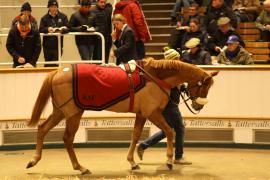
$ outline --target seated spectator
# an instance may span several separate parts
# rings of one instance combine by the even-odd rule
[[[218,29],[217,22],[220,17],[228,17],[230,20],[232,27],[236,29],[237,25],[237,19],[234,13],[230,7],[224,3],[224,0],[212,0],[211,5],[208,9],[205,16],[205,25],[207,32],[210,36],[214,36],[213,35],[216,31]]]
[[[218,63],[222,64],[231,65],[239,64],[243,65],[252,64],[254,63],[252,58],[251,57],[249,52],[248,52],[242,47],[241,46],[239,42],[239,38],[235,35],[231,35],[228,39],[226,43],[227,43],[227,49],[219,54],[217,58]]]
[[[186,49],[185,44],[186,42],[192,38],[196,38],[200,39],[200,43],[202,48],[205,49],[207,44],[208,37],[207,33],[204,32],[200,30],[200,25],[198,20],[196,19],[192,19],[190,23],[189,28],[185,33],[182,40],[181,45],[181,50],[182,50]]]
[[[206,51],[201,48],[200,39],[196,38],[193,38],[191,39],[185,43],[186,48],[190,49],[189,50],[185,50],[182,54],[181,60],[188,63],[192,64],[201,65],[212,65],[211,58],[210,54]]]
[[[264,41],[270,41],[270,0],[266,0],[265,2],[264,0],[263,7],[264,9],[257,18],[255,22],[256,26],[261,30],[261,39]]]
[[[172,25],[172,26],[177,24],[177,19],[180,20],[178,19],[180,14],[183,7],[188,7],[195,1],[191,0],[176,0],[176,2],[171,13],[171,21],[170,25]]]
[[[92,11],[90,10],[91,8],[91,0],[81,0],[80,3],[80,9],[76,12],[72,14],[69,23],[70,31],[75,32],[86,32],[90,31],[90,28],[94,27],[94,15]],[[92,58],[96,40],[96,36],[90,35],[76,35],[75,37],[75,41],[80,55],[82,60],[91,60]]]
[[[230,19],[227,17],[220,17],[218,21],[218,29],[210,39],[209,39],[208,43],[207,48],[211,55],[212,56],[217,56],[221,51],[224,46],[226,46],[226,41],[227,41],[229,36],[234,35],[236,35],[239,39],[240,45],[245,48],[245,44],[238,33],[231,27],[230,23]]]
[[[41,42],[40,35],[38,31],[39,30],[33,29],[31,28],[31,24],[29,18],[30,17],[26,15],[22,15],[19,20],[17,24],[13,26],[10,30],[7,38],[6,47],[9,53],[13,58],[13,67],[35,67],[41,51]]]
[[[189,7],[189,16],[186,18],[179,16],[177,23],[177,28],[173,30],[169,39],[168,45],[170,48],[177,49],[178,49],[182,47],[181,41],[182,42],[184,34],[187,32],[189,32],[189,30],[188,26],[190,26],[190,23],[192,19],[197,19],[200,25],[199,27],[200,31],[205,31],[204,22],[204,16],[199,14],[198,8],[199,8],[198,4],[194,3]]]
[[[115,14],[113,17],[112,22],[115,28],[115,29],[112,33],[112,39],[117,49],[114,50],[114,54],[117,59],[116,60],[116,64],[118,65],[122,63],[126,63],[131,60],[135,59],[136,55],[135,36],[135,35],[132,29],[128,26],[126,22],[126,18],[120,14]],[[115,35],[118,33],[116,31],[120,32],[120,36]]]
[[[49,0],[48,3],[49,12],[44,16],[43,16],[40,22],[39,32],[44,33],[56,33],[54,32],[63,33],[68,33],[69,29],[68,28],[69,25],[67,16],[58,10],[58,4],[57,0]],[[43,39],[43,49],[45,61],[49,62],[50,61],[58,61],[58,37],[56,36],[44,36]],[[46,64],[45,67],[49,67],[58,66],[57,64]],[[63,52],[63,35],[61,38],[61,52]]]
[[[16,17],[12,20],[12,26],[16,24],[17,24],[20,19],[21,15],[27,15],[29,18],[31,24],[31,28],[34,29],[38,30],[36,29],[38,29],[38,25],[36,20],[31,14],[32,11],[31,6],[29,2],[25,2],[21,7],[21,14]]]
[[[234,4],[233,5],[233,9],[237,17],[239,22],[250,22],[255,21],[257,17],[261,10],[260,5],[260,0],[250,0],[246,1],[240,0],[235,0]]]

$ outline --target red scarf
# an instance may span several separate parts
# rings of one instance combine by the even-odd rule
[[[26,26],[27,27],[23,30],[20,24],[18,22],[17,27],[18,29],[22,38],[25,38],[30,31],[31,31],[31,25],[29,24],[30,25]]]

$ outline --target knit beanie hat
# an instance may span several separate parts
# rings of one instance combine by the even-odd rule
[[[180,56],[180,55],[176,50],[172,49],[168,48],[170,47],[165,47],[163,48],[164,52],[164,58],[168,60],[179,60]]]
[[[47,7],[49,8],[50,6],[55,5],[58,7],[58,3],[57,0],[49,0],[48,3]]]
[[[21,7],[21,12],[24,11],[30,11],[31,12],[32,11],[31,6],[29,2],[25,2]]]
[[[91,0],[81,0],[80,3],[81,6],[91,6]]]
[[[186,42],[185,45],[186,47],[190,49],[198,46],[199,44],[200,46],[200,39],[196,38],[192,38]]]

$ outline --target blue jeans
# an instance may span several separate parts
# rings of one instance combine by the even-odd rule
[[[77,43],[77,47],[82,60],[91,60],[92,58],[95,45],[93,44],[86,44],[88,45],[82,44],[78,45]]]
[[[163,115],[168,124],[174,129],[175,133],[175,159],[179,159],[182,158],[183,154],[184,138],[184,133],[185,129],[182,117],[178,107],[173,107],[169,105],[167,105],[163,112]],[[165,138],[166,136],[164,132],[163,131],[159,131],[141,143],[140,142],[140,147],[143,149],[147,149],[147,148],[156,144],[161,140]]]

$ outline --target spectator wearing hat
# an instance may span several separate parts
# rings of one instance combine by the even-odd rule
[[[136,54],[135,37],[134,31],[128,26],[126,22],[126,18],[123,15],[119,14],[115,14],[112,19],[112,23],[113,23],[115,29],[112,33],[112,39],[116,48],[114,51],[114,54],[116,58],[116,64],[118,65],[122,63],[126,63],[130,60],[132,60],[136,58]],[[117,36],[117,32],[121,33],[119,34],[121,35]]]
[[[261,30],[261,39],[264,41],[270,41],[270,0],[265,0],[263,3],[263,10],[257,18],[255,22],[256,26]]]
[[[81,0],[80,3],[80,9],[76,12],[72,14],[69,23],[70,31],[75,32],[87,32],[87,27],[90,27],[88,28],[94,27],[94,15],[92,10],[91,9],[91,0]],[[96,36],[90,35],[76,35],[75,37],[75,41],[80,55],[82,60],[91,60],[93,56],[93,53],[95,45],[95,41],[97,40]]]
[[[189,165],[193,163],[188,161],[183,157],[184,151],[184,140],[185,128],[182,116],[180,110],[179,112],[180,93],[184,86],[181,87],[175,87],[171,90],[170,95],[170,99],[163,112],[164,113],[162,113],[166,121],[169,125],[170,127],[174,129],[175,133],[175,157],[174,164]],[[145,150],[150,147],[153,146],[159,142],[166,137],[165,133],[163,131],[159,131],[153,135],[142,142],[138,143],[136,147],[137,154],[141,160],[143,159],[143,155]],[[164,58],[167,60],[179,60],[180,56],[180,54],[175,50],[168,47],[164,47]]]
[[[209,40],[208,43],[207,48],[211,55],[212,56],[217,56],[222,50],[226,45],[226,41],[227,41],[229,36],[234,35],[235,35],[240,38],[239,39],[240,45],[243,47],[245,47],[245,43],[244,42],[241,38],[239,34],[231,27],[230,20],[228,17],[220,17],[218,21],[218,29],[214,34]]]
[[[241,47],[238,36],[234,35],[230,35],[228,39],[226,43],[227,43],[227,49],[219,54],[217,58],[218,63],[223,64],[229,65],[233,65],[237,64],[244,65],[252,64],[254,63],[252,57],[251,59],[250,53],[246,51],[243,47]]]
[[[224,4],[224,0],[212,0],[211,3],[211,4],[206,13],[205,18],[205,26],[208,34],[212,37],[215,32],[217,28],[218,30],[217,22],[220,17],[228,17],[230,20],[231,26],[234,28],[238,27],[237,26],[237,19],[232,9],[225,3]]]
[[[151,40],[151,36],[145,17],[138,0],[122,0],[115,5],[115,9],[113,14],[122,14],[126,19],[128,26],[133,30],[135,34],[136,46],[136,59],[143,59],[145,56],[145,48],[144,43],[150,40]]]
[[[110,51],[112,44],[112,40],[111,36],[112,30],[112,24],[111,19],[113,6],[109,3],[107,3],[107,0],[97,0],[97,2],[96,6],[94,10],[95,17],[94,22],[95,20],[95,27],[96,31],[100,32],[104,36],[105,42],[105,63],[108,63]],[[94,51],[93,59],[101,59],[101,40],[99,37],[96,43]]]
[[[25,15],[22,15],[19,20],[17,24],[13,26],[10,30],[7,38],[6,47],[9,53],[13,58],[13,67],[35,67],[41,51],[41,42],[40,35],[37,29],[33,29],[30,22],[29,16]]]
[[[48,1],[48,5],[47,7],[49,8],[48,13],[41,18],[39,30],[42,33],[60,33],[65,34],[63,33],[68,33],[69,29],[68,28],[69,25],[67,16],[63,13],[59,11],[58,7],[58,3],[57,0],[50,0]],[[44,57],[46,62],[54,61],[58,61],[58,57],[59,57],[58,53],[58,49],[60,45],[58,43],[58,37],[56,36],[44,36],[43,41],[43,47]],[[45,67],[59,66],[57,64],[46,64]],[[63,52],[63,35],[61,38],[61,52]]]
[[[201,48],[200,39],[196,38],[192,38],[186,42],[185,45],[189,50],[185,50],[182,54],[182,56],[181,60],[188,63],[192,64],[201,65],[212,65],[211,57],[209,53]]]
[[[21,16],[23,15],[27,15],[29,18],[31,26],[31,29],[36,29],[37,31],[38,27],[38,24],[36,20],[31,14],[32,10],[31,6],[29,2],[25,2],[21,7],[21,11],[20,15],[16,16],[12,21],[12,26],[17,24],[20,19]]]

